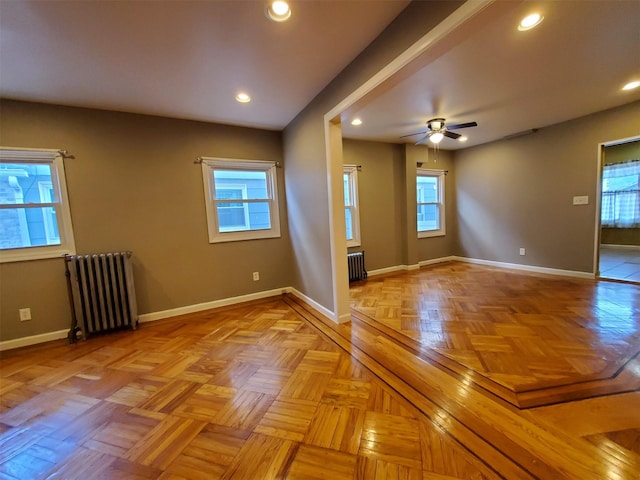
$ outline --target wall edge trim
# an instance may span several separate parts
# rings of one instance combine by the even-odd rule
[[[595,273],[570,270],[567,270],[529,265],[495,261],[454,256],[450,259],[468,263],[497,267],[500,268],[520,270],[529,272],[563,276],[588,279],[596,279]]]
[[[60,339],[67,338],[69,329],[65,329],[63,330],[54,331],[35,335],[8,340],[0,341],[0,351],[4,351],[38,344]]]
[[[222,299],[165,310],[143,314],[139,315],[139,323],[145,323],[160,320],[180,315],[198,312],[202,311],[236,304],[280,295],[288,292],[291,287],[280,288],[253,293],[234,297],[230,297]]]

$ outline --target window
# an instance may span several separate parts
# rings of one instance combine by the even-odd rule
[[[603,171],[601,222],[603,227],[618,228],[640,228],[640,160],[633,160],[621,163],[605,165]]]
[[[444,184],[445,172],[440,170],[417,169],[417,229],[419,238],[445,235]]]
[[[202,163],[209,236],[210,243],[280,237],[280,231],[275,168],[275,162],[205,158]]]
[[[6,262],[50,258],[76,253],[65,181],[63,159],[57,150],[35,150],[8,148],[2,147],[0,151],[0,262]]]
[[[346,230],[347,246],[350,247],[360,246],[360,231],[359,220],[358,197],[358,170],[357,166],[351,165],[346,165],[343,169],[343,176],[344,196],[345,210]]]

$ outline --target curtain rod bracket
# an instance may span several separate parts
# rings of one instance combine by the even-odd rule
[[[60,156],[64,159],[75,159],[75,156],[70,154],[69,154],[67,150],[59,150],[58,152]]]

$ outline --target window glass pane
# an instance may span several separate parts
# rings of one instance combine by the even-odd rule
[[[351,195],[350,196],[349,174],[345,173],[344,175],[343,173],[343,183],[344,193],[345,205],[348,206],[352,204]]]
[[[621,228],[637,228],[640,224],[640,161],[630,161],[605,166],[603,172],[603,184],[601,218],[602,225],[606,227]]]
[[[60,245],[60,237],[56,217],[55,209],[50,207],[33,207],[29,208],[9,208],[0,210],[0,248],[4,249],[30,247],[52,245]]]
[[[219,203],[217,206],[219,229],[220,232],[228,232],[252,230],[262,230],[271,228],[270,209],[269,202],[234,202],[232,203]]]
[[[424,231],[437,230],[440,228],[439,205],[435,204],[430,204],[428,205],[418,205],[417,211],[418,217],[417,223],[418,231]]]
[[[51,164],[0,163],[0,204],[12,204],[45,203],[55,202],[56,200],[52,185]]]
[[[346,230],[346,236],[347,240],[352,240],[353,238],[352,217],[352,212],[350,208],[345,208]]]
[[[228,170],[222,170],[216,169],[214,172],[214,186],[216,193],[216,199],[225,199],[226,194],[222,193],[225,188],[243,188],[245,192],[245,196],[239,198],[256,199],[269,199],[269,193],[267,187],[267,173],[264,171],[250,171]]]
[[[417,176],[417,203],[438,202],[438,177],[431,177]]]

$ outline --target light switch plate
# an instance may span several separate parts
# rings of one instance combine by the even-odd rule
[[[587,196],[574,196],[573,199],[573,205],[587,205],[589,202],[589,197]]]

